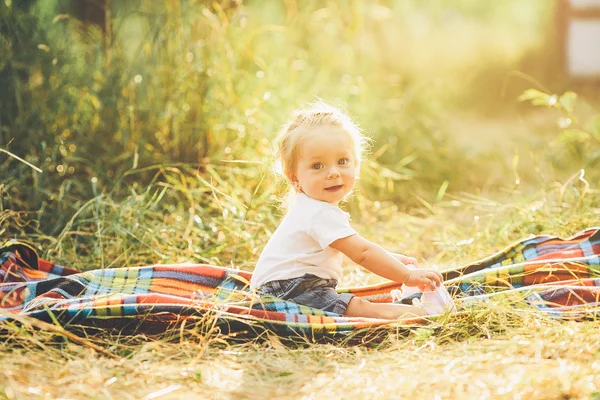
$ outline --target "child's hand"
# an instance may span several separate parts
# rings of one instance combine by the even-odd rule
[[[418,287],[421,291],[432,290],[432,291],[438,288],[441,284],[443,279],[442,275],[438,272],[434,270],[428,269],[420,269],[418,270],[411,270],[408,280],[405,283],[406,286],[414,286]]]

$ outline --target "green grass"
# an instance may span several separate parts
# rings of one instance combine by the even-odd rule
[[[141,398],[165,393],[163,399],[194,395],[209,398],[245,398],[323,396],[341,398],[351,394],[363,399],[378,395],[414,398],[482,398],[585,398],[598,390],[597,360],[600,341],[597,321],[563,322],[550,319],[532,310],[516,309],[501,302],[489,302],[421,328],[409,328],[385,334],[382,341],[353,345],[313,344],[309,342],[285,343],[274,335],[264,335],[254,340],[238,341],[205,328],[171,332],[161,337],[96,334],[75,342],[59,330],[42,327],[35,330],[26,324],[10,326],[3,333],[1,353],[5,364],[0,376],[6,399],[33,395],[41,397]],[[587,194],[577,206],[577,197],[559,199],[560,191],[557,187],[531,197],[502,203],[470,195],[457,196],[456,203],[421,209],[422,216],[399,213],[392,204],[362,203],[367,215],[374,217],[356,226],[366,237],[420,258],[426,266],[436,264],[443,268],[472,261],[531,233],[567,235],[598,222],[598,190]],[[158,233],[143,235],[147,225],[165,234],[180,232],[186,223],[171,228],[169,222],[136,215],[139,225],[132,233],[148,242],[157,253],[130,239],[130,234],[120,227],[103,242],[105,260],[123,259],[112,266],[139,264],[144,261],[167,262],[194,260],[193,253],[177,247],[183,242],[180,233],[168,243],[157,244]],[[83,269],[101,266],[101,258],[88,247],[89,255],[76,252],[77,235],[65,235],[58,258],[68,265],[75,265]],[[380,280],[357,267],[346,264],[342,284],[347,285],[373,283]],[[228,263],[236,245],[227,238],[219,263]],[[259,237],[264,241],[273,222],[265,222]],[[118,251],[131,242],[131,258],[127,259]],[[224,229],[235,222],[222,218],[218,222]],[[247,252],[260,243],[239,245]],[[85,229],[85,225],[74,224],[71,232]],[[96,345],[112,355],[102,354],[91,345]],[[476,239],[468,244],[459,244],[470,238]],[[235,264],[247,270],[251,265]],[[103,223],[115,227],[117,221]],[[134,210],[124,209],[124,215]]]
[[[139,398],[197,396],[205,398],[298,398],[314,396],[369,398],[378,395],[412,398],[482,398],[586,398],[598,390],[597,360],[600,341],[597,321],[563,322],[551,319],[533,310],[515,309],[506,302],[488,302],[420,328],[408,327],[392,332],[379,332],[378,342],[367,336],[363,343],[318,344],[301,341],[290,342],[268,334],[242,341],[219,333],[208,324],[165,333],[159,337],[94,334],[78,339],[67,335],[61,328],[36,325],[34,321],[8,326],[2,333],[1,355],[5,364],[0,376],[5,398],[44,397]],[[198,189],[182,188],[183,177],[192,182],[193,175],[176,173],[168,186],[156,185],[130,195],[117,204],[107,196],[92,199],[59,236],[28,236],[42,251],[42,255],[80,269],[128,266],[157,262],[208,262],[251,270],[257,249],[261,249],[279,218],[271,213],[270,196],[250,202],[251,190],[230,187],[246,205],[251,205],[243,214],[223,213],[237,204],[224,184],[210,209],[189,209],[187,201]],[[600,190],[592,188],[582,197],[581,181],[554,184],[528,195],[515,191],[501,201],[469,194],[446,194],[439,202],[403,213],[391,202],[375,202],[359,194],[350,205],[360,211],[355,227],[365,236],[389,248],[418,257],[424,266],[436,265],[443,269],[477,260],[526,235],[543,233],[568,236],[583,228],[598,224]],[[346,262],[342,286],[377,283],[382,279]],[[5,210],[3,226],[18,231],[27,218]],[[180,205],[165,213],[164,208],[173,203]],[[211,235],[205,231],[210,225],[217,228]],[[204,227],[192,216],[198,215]]]

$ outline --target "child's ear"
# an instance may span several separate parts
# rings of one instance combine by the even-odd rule
[[[289,181],[295,189],[300,190],[300,187],[298,178],[294,174],[290,173],[287,176]]]
[[[288,180],[293,184],[298,181],[297,177],[292,173],[288,173],[287,176]]]

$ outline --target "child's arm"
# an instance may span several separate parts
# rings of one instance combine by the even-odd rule
[[[347,256],[354,262],[364,267],[370,271],[382,277],[411,286],[416,286],[423,290],[427,289],[434,290],[442,283],[442,276],[438,271],[424,269],[410,270],[399,260],[380,246],[363,238],[360,235],[356,234],[343,238],[339,239],[330,244],[331,247],[341,252]]]
[[[411,264],[415,266],[418,266],[418,262],[416,258],[407,256],[402,254],[393,253],[388,251],[393,257],[397,259],[401,262],[406,265]]]

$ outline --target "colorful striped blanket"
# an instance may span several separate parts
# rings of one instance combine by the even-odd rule
[[[39,258],[33,248],[23,243],[9,242],[0,248],[0,323],[24,315],[69,327],[94,327],[117,329],[123,333],[160,333],[183,324],[198,329],[206,326],[217,327],[223,332],[254,335],[269,331],[284,336],[301,336],[313,339],[338,337],[382,327],[398,327],[398,321],[363,318],[349,318],[299,305],[273,297],[260,297],[248,290],[251,273],[233,269],[198,264],[158,265],[127,268],[101,269],[79,272]],[[456,299],[459,310],[473,301],[486,300],[512,293],[523,303],[557,318],[583,318],[596,316],[600,310],[600,228],[589,228],[567,239],[550,236],[536,236],[515,243],[485,259],[462,267],[443,272],[446,286]],[[391,302],[390,290],[399,288],[397,283],[390,282],[366,287],[341,289],[375,302]],[[421,324],[423,319],[403,320],[402,324]],[[403,302],[410,302],[412,298],[404,298]]]

